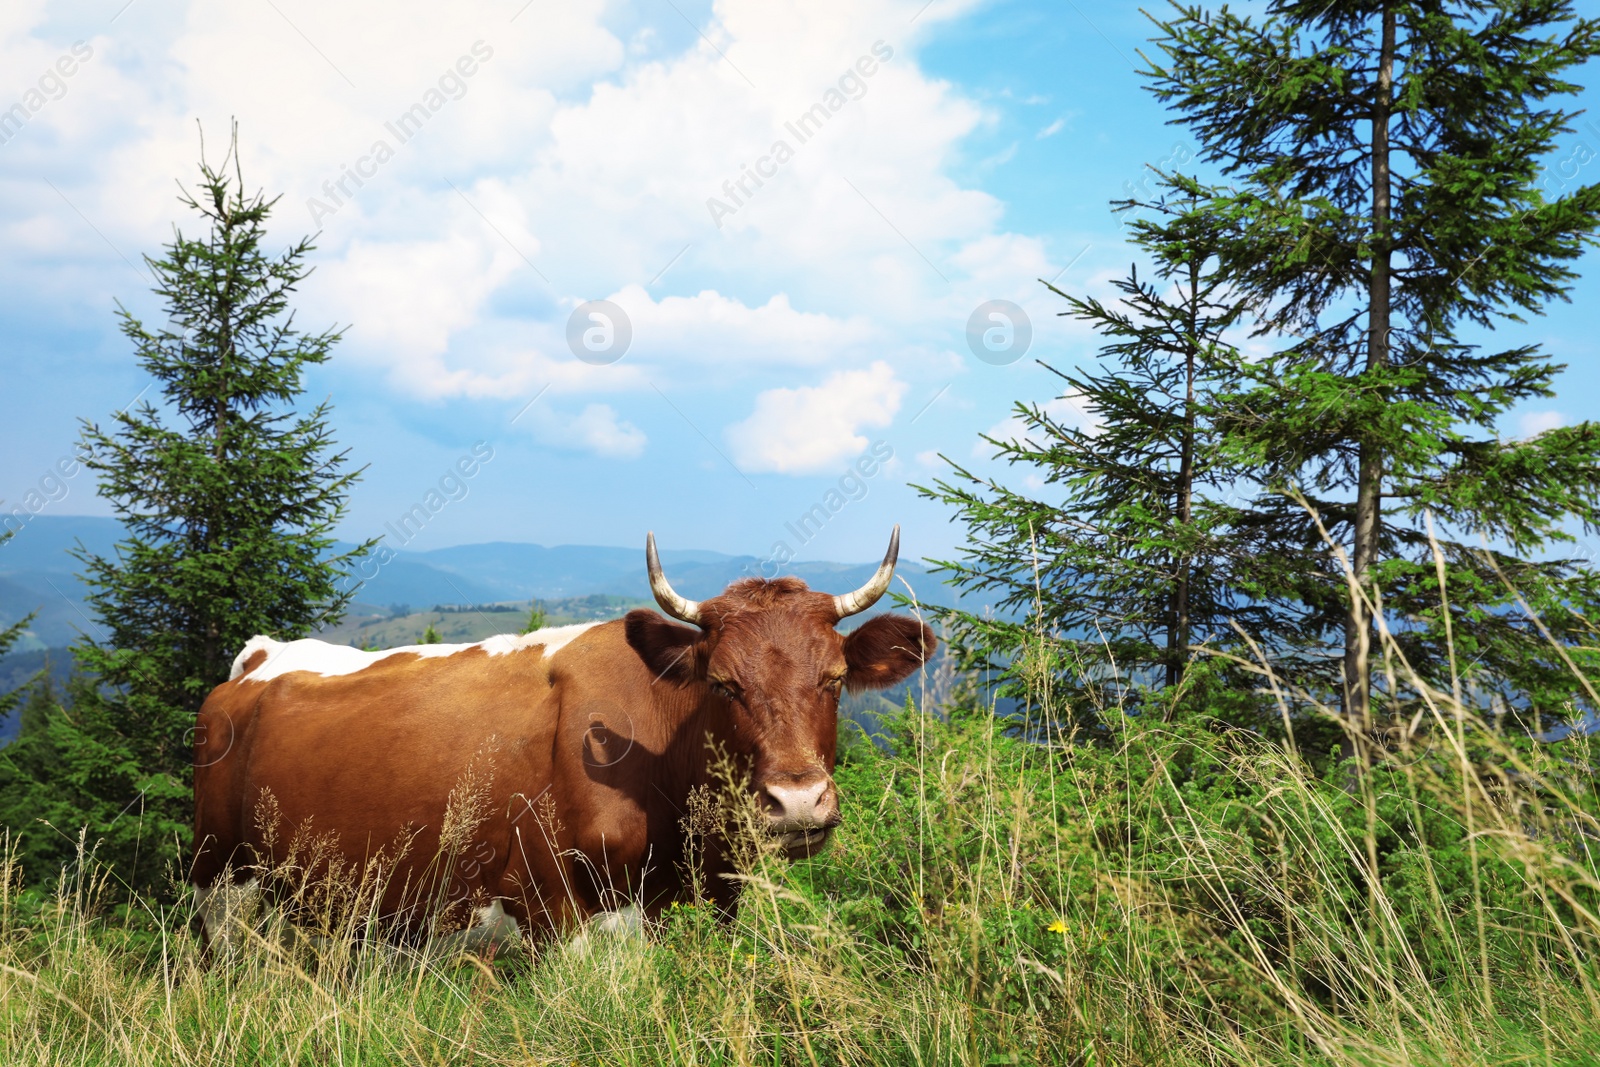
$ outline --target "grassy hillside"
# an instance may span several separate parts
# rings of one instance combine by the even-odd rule
[[[519,633],[527,624],[532,606],[536,602],[545,614],[545,626],[557,626],[619,618],[636,607],[653,607],[653,601],[610,595],[589,596],[535,601],[526,600],[468,606],[440,605],[425,611],[412,611],[405,605],[384,609],[356,603],[340,624],[317,633],[321,640],[360,647],[386,648],[417,643],[430,624],[445,643],[474,642],[496,634]]]
[[[207,964],[191,932],[193,900],[180,888],[176,906],[126,896],[93,857],[93,834],[49,890],[25,889],[25,872],[0,859],[0,1062],[7,1064],[601,1064],[750,1065],[897,1064],[1230,1065],[1593,1064],[1600,1061],[1600,799],[1594,738],[1577,733],[1552,744],[1497,732],[1497,718],[1429,687],[1415,727],[1362,770],[1313,771],[1327,756],[1226,726],[1205,708],[1175,704],[1169,721],[1107,709],[1093,741],[1051,729],[1049,688],[1040,689],[1023,730],[977,705],[945,668],[913,681],[912,706],[882,721],[883,745],[844,744],[837,774],[845,820],[822,855],[791,865],[774,855],[745,796],[724,797],[731,835],[746,857],[738,916],[721,922],[704,903],[677,905],[638,935],[603,935],[468,954],[442,946],[399,942],[362,922],[360,908],[292,927],[275,911],[241,912],[237,947]],[[1269,710],[1291,681],[1269,673],[1258,696]],[[434,613],[442,622],[515,612]]]
[[[1437,701],[1423,742],[1363,775],[1357,788],[1314,776],[1292,750],[1205,721],[1118,719],[1103,745],[1028,744],[1006,736],[993,716],[901,714],[888,724],[891,749],[855,748],[837,772],[847,818],[824,855],[790,866],[753,845],[738,919],[722,924],[702,905],[675,907],[641,937],[591,935],[585,948],[559,944],[473,956],[367,941],[355,925],[332,923],[318,939],[253,913],[245,947],[205,967],[188,930],[189,906],[111,905],[115,887],[87,855],[47,894],[18,890],[18,871],[0,870],[0,1060],[8,1064],[1076,1064],[1582,1064],[1600,1060],[1600,878],[1590,844],[1600,832],[1593,754],[1585,737],[1540,748],[1497,738],[1470,710]]]

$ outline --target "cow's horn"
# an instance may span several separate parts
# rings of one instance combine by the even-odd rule
[[[834,606],[837,617],[841,619],[865,610],[873,605],[888,590],[897,560],[899,545],[899,525],[894,526],[888,548],[883,561],[873,576],[863,585],[851,593],[833,596]]]
[[[700,603],[683,598],[675,592],[665,577],[658,556],[652,531],[647,536],[647,566],[650,586],[656,601],[667,614],[684,622],[699,624]]]

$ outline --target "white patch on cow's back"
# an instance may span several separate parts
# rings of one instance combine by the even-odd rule
[[[369,651],[312,639],[281,642],[265,636],[252,637],[234,660],[229,680],[265,682],[292,672],[304,671],[327,677],[353,674],[376,664],[387,657],[408,652],[422,658],[445,657],[480,648],[491,657],[542,645],[544,656],[549,657],[598,623],[582,623],[538,630],[524,635],[495,635],[477,643],[412,645],[373,651]],[[266,659],[246,672],[246,662],[259,651],[266,651]]]

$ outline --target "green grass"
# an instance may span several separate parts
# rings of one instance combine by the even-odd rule
[[[0,1064],[594,1064],[1571,1064],[1600,1062],[1596,784],[1586,738],[1541,747],[1496,736],[1478,718],[1434,692],[1425,733],[1360,776],[1316,775],[1293,749],[1185,712],[1164,723],[1123,717],[1095,744],[1021,743],[981,711],[939,718],[909,710],[888,723],[889,751],[854,744],[838,773],[847,819],[824,855],[792,866],[762,854],[750,863],[738,919],[720,924],[705,906],[674,907],[643,939],[598,939],[584,955],[557,945],[492,959],[399,951],[271,932],[209,968],[202,966],[184,909],[122,902],[90,861],[73,866],[51,893],[20,889],[19,871],[0,872]]]

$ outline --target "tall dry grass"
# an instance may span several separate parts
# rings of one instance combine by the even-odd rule
[[[1504,734],[1457,693],[1421,686],[1423,717],[1351,775],[1318,776],[1294,745],[1219,726],[1202,708],[1170,717],[1116,716],[1092,744],[1054,732],[1048,680],[1042,676],[1029,741],[985,710],[951,698],[938,715],[911,707],[886,725],[887,748],[855,745],[838,773],[847,819],[824,856],[791,866],[750,848],[739,916],[727,924],[696,903],[673,908],[641,938],[590,936],[581,952],[559,944],[487,956],[387,943],[356,908],[308,932],[268,910],[243,922],[239,949],[205,967],[185,909],[123,901],[87,846],[50,893],[25,890],[14,864],[0,864],[0,1063],[526,1064],[1353,1064],[1580,1063],[1600,1061],[1600,991],[1593,959],[1600,933],[1596,778],[1586,736],[1544,746]],[[1306,696],[1258,662],[1263,699],[1303,716]]]

